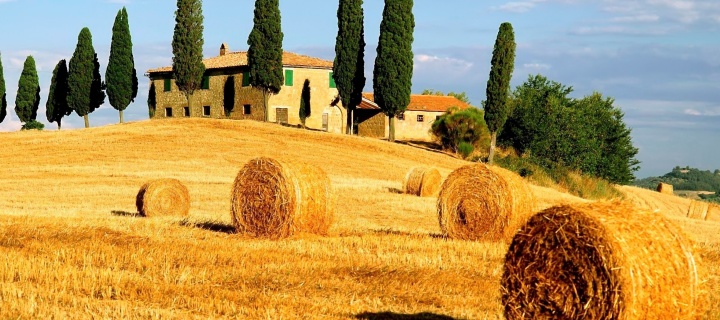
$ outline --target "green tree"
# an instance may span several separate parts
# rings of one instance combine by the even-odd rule
[[[480,146],[484,147],[489,145],[489,133],[483,117],[483,111],[474,107],[463,110],[454,107],[450,109],[433,122],[431,129],[432,134],[437,138],[443,147],[457,153],[461,144],[466,143],[476,146]]]
[[[49,122],[56,122],[60,131],[62,118],[71,114],[73,110],[69,108],[67,100],[68,98],[68,72],[66,60],[63,59],[59,61],[54,70],[53,73],[46,106],[46,117]]]
[[[335,60],[333,66],[333,77],[343,104],[346,110],[346,116],[347,134],[353,134],[353,115],[354,111],[361,101],[362,97],[362,91],[365,85],[366,79],[364,73],[364,50],[366,44],[364,38],[364,17],[362,5],[363,0],[340,0],[337,13],[338,23],[338,30],[335,47]]]
[[[203,23],[202,0],[178,0],[175,15],[175,21],[176,21],[172,43],[173,55],[173,72],[178,89],[185,93],[188,104],[191,108],[191,98],[195,91],[200,88],[205,70],[202,48],[204,44],[203,34],[204,28]]]
[[[28,56],[25,61],[24,65],[18,84],[18,89],[15,101],[15,110],[18,117],[23,123],[27,124],[35,121],[40,100],[40,91],[39,80],[37,72],[35,60],[32,56]]]
[[[307,78],[304,82],[302,91],[300,104],[299,111],[299,117],[303,128],[305,128],[306,117],[307,118],[311,116],[311,93],[310,82]]]
[[[451,96],[456,98],[461,101],[470,105],[472,105],[466,93],[467,92],[449,92],[446,94],[441,91],[439,91],[431,89],[424,89],[421,93],[421,95],[425,95],[446,96]]]
[[[92,36],[88,28],[83,28],[79,34],[77,46],[69,63],[68,80],[68,86],[69,90],[68,99],[68,105],[80,116],[84,118],[85,128],[89,128],[89,122],[88,115],[91,111],[92,92],[95,66],[95,60],[96,54],[92,42]]]
[[[224,87],[224,92],[223,103],[226,117],[229,117],[235,105],[235,76],[228,76],[225,82]]]
[[[413,6],[413,0],[386,0],[383,12],[376,58],[373,73],[373,80],[374,100],[389,118],[389,141],[395,141],[395,117],[405,111],[410,101],[413,69],[413,54],[412,50],[413,36],[415,24],[412,10]]]
[[[134,98],[137,91],[137,78],[133,60],[132,47],[132,42],[127,12],[125,7],[117,12],[112,31],[112,36],[110,54],[105,77],[107,85],[107,94],[109,102],[119,113],[120,123],[124,123],[123,112]]]
[[[98,108],[104,103],[106,96],[105,92],[106,86],[105,82],[102,81],[100,71],[100,65],[98,59],[97,54],[94,54],[94,58],[93,65],[94,66],[93,73],[93,78],[91,86],[91,92],[90,107],[89,112],[91,113]]]
[[[265,120],[269,122],[269,109],[268,104],[270,96],[279,92],[284,79],[283,70],[283,53],[282,44],[284,36],[281,29],[281,18],[279,6],[279,0],[256,0],[254,12],[254,25],[247,42],[249,46],[248,52],[249,76],[249,81],[251,85],[261,91],[263,98],[263,106],[265,114]]]
[[[7,114],[7,108],[6,89],[3,71],[2,61],[0,55],[0,122],[1,124],[4,120]]]
[[[157,103],[156,96],[156,90],[154,82],[151,82],[151,83],[148,94],[148,98],[147,102],[148,104],[148,108],[149,118],[153,117],[155,113]]]
[[[494,155],[498,132],[502,129],[507,119],[509,112],[507,102],[510,86],[510,82],[514,68],[515,52],[516,47],[512,25],[507,22],[501,24],[494,47],[491,63],[491,69],[486,89],[485,114],[485,121],[491,134],[491,141],[489,149],[488,163],[492,164]]]

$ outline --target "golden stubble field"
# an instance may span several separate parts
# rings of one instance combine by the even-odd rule
[[[203,319],[224,318],[257,319],[502,319],[499,284],[506,245],[501,243],[457,241],[440,238],[434,199],[399,194],[404,176],[413,165],[435,165],[443,176],[467,163],[444,154],[378,140],[309,131],[250,121],[186,119],[147,121],[80,130],[0,133],[0,296],[0,318],[17,319]],[[235,175],[246,161],[259,156],[307,162],[324,168],[332,182],[336,206],[336,221],[328,237],[301,235],[282,241],[258,240],[232,233],[230,222],[230,192]],[[192,197],[189,219],[135,217],[135,195],[143,183],[154,178],[177,178],[186,184]],[[720,287],[720,223],[690,220],[668,209],[668,213],[695,242],[708,272],[704,285],[711,294],[709,318],[720,318],[720,297],[712,292]],[[532,186],[541,207],[584,200],[546,188]]]

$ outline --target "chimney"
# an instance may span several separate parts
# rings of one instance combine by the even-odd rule
[[[227,44],[226,43],[222,43],[221,48],[220,46],[220,51],[219,55],[222,56],[224,56],[227,52],[228,54],[229,49]]]

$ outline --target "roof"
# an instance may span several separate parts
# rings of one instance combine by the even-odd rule
[[[224,55],[220,55],[215,57],[204,59],[203,62],[205,64],[206,70],[248,66],[247,52],[231,52]],[[303,67],[310,68],[331,69],[333,66],[333,61],[324,60],[319,58],[302,55],[290,52],[283,52],[283,66],[292,67]],[[172,72],[172,66],[167,66],[165,67],[157,68],[148,70],[147,73],[155,73]]]
[[[465,109],[470,107],[470,105],[460,100],[453,96],[423,95],[411,95],[409,104],[406,110],[411,111],[445,112],[452,107],[457,107],[460,109]],[[361,109],[381,109],[374,101],[374,97],[373,93],[363,93],[363,98],[358,108]]]

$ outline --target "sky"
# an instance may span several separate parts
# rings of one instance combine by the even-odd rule
[[[637,157],[642,163],[637,178],[664,174],[677,165],[712,170],[720,168],[720,58],[720,0],[524,0],[512,1],[490,0],[415,0],[413,10],[415,18],[413,92],[418,94],[424,89],[467,93],[473,105],[479,106],[484,99],[493,45],[501,22],[513,23],[517,45],[515,68],[511,83],[513,88],[523,83],[529,75],[541,74],[552,80],[574,88],[573,97],[580,98],[595,91],[615,99],[615,105],[624,111],[626,124],[632,129],[633,144],[640,149]],[[70,59],[77,43],[77,37],[83,26],[90,29],[104,76],[110,49],[111,29],[117,12],[125,5],[128,11],[136,66],[140,77],[139,95],[125,112],[125,121],[146,120],[149,79],[142,74],[148,69],[171,65],[175,0],[0,0],[0,50],[7,90],[8,116],[0,125],[0,131],[17,131],[21,125],[13,109],[17,85],[25,58],[32,54],[36,61],[42,90],[38,118],[50,131],[58,127],[45,119],[45,105],[53,68],[60,59]],[[280,0],[285,50],[332,60],[337,30],[337,1],[325,0]],[[247,38],[252,28],[254,0],[207,0],[203,2],[205,57],[217,56],[221,43],[226,42],[232,51],[247,51]],[[372,91],[372,71],[384,1],[364,0],[367,91]],[[118,123],[118,112],[107,103],[90,115],[91,127]],[[63,119],[63,129],[83,128],[83,120],[74,113]]]

